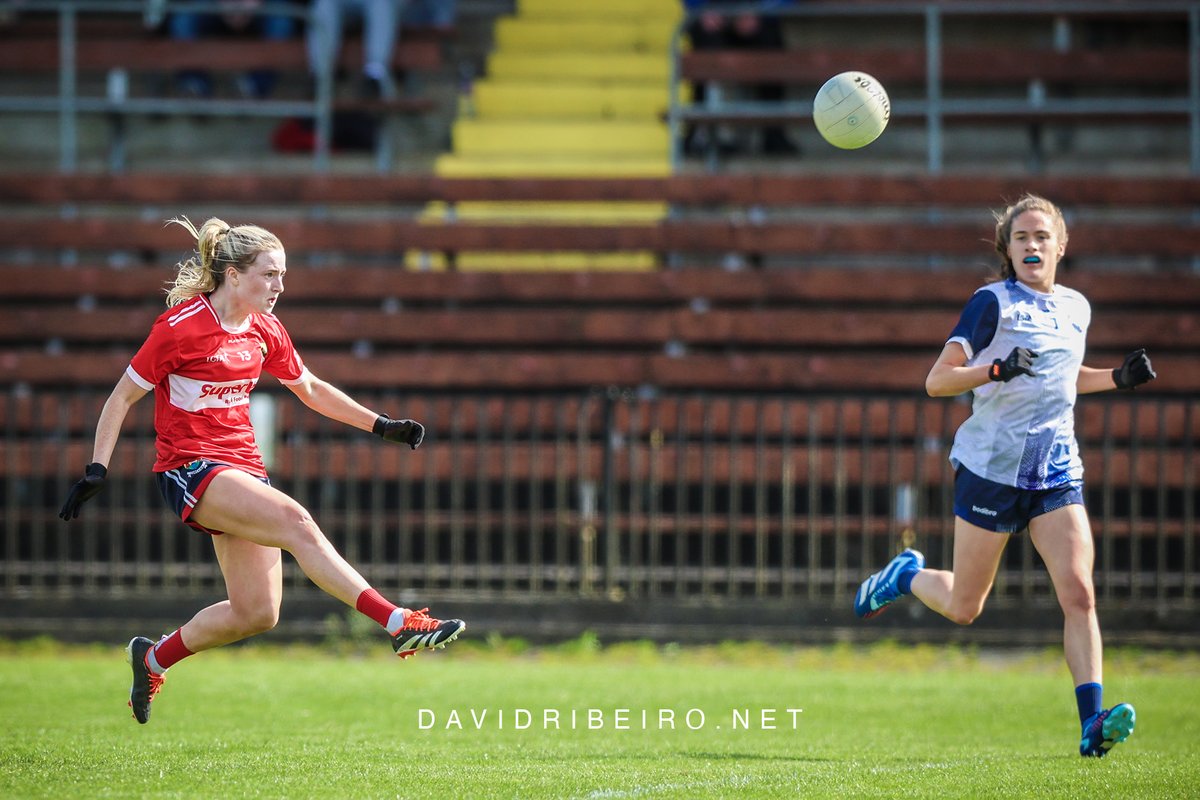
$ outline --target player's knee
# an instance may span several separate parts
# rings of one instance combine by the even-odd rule
[[[978,617],[982,613],[982,603],[956,603],[949,608],[946,615],[949,620],[957,624],[966,626],[972,624]]]
[[[1093,588],[1090,583],[1080,581],[1069,586],[1055,587],[1060,606],[1066,616],[1079,615],[1087,615],[1095,613],[1095,597]]]
[[[289,544],[286,549],[292,550],[314,545],[323,541],[324,535],[308,510],[294,500],[284,512],[283,526],[286,532]]]
[[[279,608],[272,604],[265,604],[252,607],[240,609],[236,616],[239,632],[244,636],[250,636],[266,632],[272,629],[277,625],[279,618]]]

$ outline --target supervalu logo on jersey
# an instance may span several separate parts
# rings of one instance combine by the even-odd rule
[[[202,380],[171,374],[169,380],[171,405],[189,411],[196,411],[208,408],[227,408],[248,404],[250,393],[257,383],[257,378],[221,382]]]

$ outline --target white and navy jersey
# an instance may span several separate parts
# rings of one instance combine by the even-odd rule
[[[285,328],[273,315],[255,313],[238,329],[224,327],[206,295],[201,295],[168,309],[155,322],[148,337],[125,372],[141,388],[155,391],[156,472],[164,472],[201,458],[236,466],[260,477],[267,475],[249,418],[249,396],[264,368],[287,385],[299,383],[307,371]]]
[[[972,414],[956,432],[950,459],[956,470],[960,465],[988,480],[1022,489],[1047,489],[1082,479],[1083,467],[1074,431],[1074,407],[1091,311],[1087,299],[1078,292],[1058,285],[1050,295],[1036,291],[1013,279],[982,286],[966,305],[947,342],[959,342],[968,356],[967,365],[980,365],[1006,358],[1015,346],[1031,349],[1039,356],[1031,362],[1035,376],[1020,375],[1007,382],[989,382],[973,390]]]

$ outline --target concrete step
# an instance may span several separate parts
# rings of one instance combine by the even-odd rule
[[[488,79],[475,83],[473,100],[476,117],[482,119],[597,120],[639,120],[645,122],[656,122],[662,120],[670,103],[666,86],[574,84],[568,83],[543,84],[527,80],[502,80]]]
[[[437,157],[434,163],[434,174],[446,177],[540,177],[555,178],[578,177],[666,177],[672,173],[667,155],[610,155],[603,158],[594,158],[584,154],[471,154],[446,153]]]
[[[514,50],[525,53],[540,52],[557,52],[580,53],[623,51],[667,54],[677,22],[671,18],[582,20],[510,17],[503,17],[497,20],[495,35],[497,49]]]
[[[669,150],[669,131],[664,123],[616,120],[597,122],[578,122],[459,119],[454,123],[452,135],[455,153],[468,156],[510,156],[515,155],[541,157],[552,156],[597,157],[620,156],[646,158],[666,157]]]
[[[637,251],[610,253],[599,253],[568,251],[543,251],[539,252],[472,252],[461,254],[454,264],[454,270],[462,272],[568,272],[581,271],[640,272],[653,271],[659,267],[654,253]],[[442,253],[410,251],[405,258],[406,268],[416,271],[446,271],[451,267]]]
[[[511,80],[533,80],[545,83],[589,81],[601,84],[637,84],[667,87],[670,75],[670,59],[661,54],[627,53],[620,54],[534,53],[497,51],[488,59],[487,74],[494,79]]]
[[[680,0],[603,0],[599,2],[580,2],[576,0],[517,0],[517,10],[520,15],[529,18],[542,18],[584,20],[612,20],[647,19],[679,20],[683,16]]]
[[[666,216],[669,204],[658,202],[611,201],[471,201],[452,204],[438,201],[427,204],[420,217],[424,222],[452,221],[499,223],[509,222],[520,223],[535,221],[540,223],[589,224],[604,225],[622,223],[656,223]]]

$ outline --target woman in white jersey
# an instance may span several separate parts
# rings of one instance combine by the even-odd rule
[[[940,397],[973,392],[972,414],[957,431],[950,457],[956,470],[953,571],[926,568],[923,554],[909,548],[864,582],[855,598],[855,614],[868,619],[910,592],[930,608],[958,624],[971,624],[981,612],[1010,535],[1028,528],[1031,541],[1044,560],[1064,615],[1064,652],[1074,682],[1082,730],[1080,755],[1102,756],[1133,732],[1135,709],[1125,702],[1105,710],[1102,703],[1102,645],[1095,607],[1093,581],[1094,543],[1083,501],[1083,469],[1074,432],[1074,406],[1076,394],[1135,387],[1156,377],[1144,350],[1133,351],[1116,370],[1092,368],[1082,365],[1091,308],[1082,294],[1054,283],[1068,237],[1061,210],[1044,198],[1027,195],[998,215],[994,243],[1001,259],[1000,279],[979,289],[969,301],[925,381],[929,396]]]
[[[419,649],[443,647],[466,627],[461,620],[436,620],[421,610],[402,609],[383,598],[333,547],[305,508],[270,484],[249,420],[249,394],[266,368],[310,408],[330,418],[417,449],[425,429],[413,420],[394,420],[368,409],[306,369],[286,330],[272,312],[284,288],[285,252],[277,236],[255,225],[231,226],[213,217],[197,230],[187,219],[175,220],[197,240],[197,256],[182,263],[167,297],[168,310],[160,316],[103,407],[97,426],[92,462],[72,488],[59,515],[65,520],[77,518],[82,504],[103,489],[108,465],[127,411],[150,390],[155,391],[156,479],[165,500],[187,525],[210,535],[226,585],[228,599],[205,608],[159,642],[135,636],[126,648],[133,671],[130,705],[138,722],[145,723],[166,670],[185,657],[272,629],[278,620],[282,594],[281,550],[290,552],[306,575],[321,589],[379,623],[388,631],[397,654],[405,658]]]

